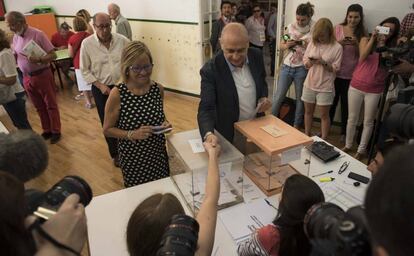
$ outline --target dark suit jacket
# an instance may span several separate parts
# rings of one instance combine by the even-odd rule
[[[230,69],[225,59],[222,50],[218,54],[205,64],[200,71],[201,79],[201,99],[198,111],[198,124],[202,139],[208,131],[214,132],[214,128],[223,135],[228,141],[232,142],[234,134],[234,123],[238,121],[239,117],[239,103],[237,91]],[[256,86],[256,105],[258,99],[264,97],[268,97],[268,88],[265,79],[266,75],[265,70],[262,53],[259,49],[253,48],[249,48],[247,53],[250,70]],[[263,117],[264,112],[257,115]]]
[[[220,18],[213,23],[212,27],[212,31],[210,39],[210,43],[212,48],[213,54],[217,53],[221,48],[220,46],[219,39],[221,35],[221,33],[225,25],[224,21]]]

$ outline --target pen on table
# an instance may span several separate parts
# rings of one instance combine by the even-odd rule
[[[313,177],[322,176],[320,175],[328,174],[333,172],[333,170],[332,170],[318,174],[314,175],[311,176]]]
[[[318,180],[321,182],[330,182],[335,180],[335,178],[331,177],[323,177]]]
[[[267,204],[271,207],[277,210],[277,208],[272,204],[265,198],[266,199],[264,199]]]

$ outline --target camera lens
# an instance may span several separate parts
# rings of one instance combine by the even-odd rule
[[[66,176],[52,187],[50,190],[45,193],[45,200],[47,204],[53,207],[59,207],[63,202],[69,195],[74,193],[79,195],[81,203],[85,206],[89,204],[92,198],[92,191],[90,187],[86,182],[86,181],[81,178],[77,176]]]
[[[332,237],[332,232],[335,232],[334,228],[337,224],[339,220],[343,217],[344,211],[338,206],[331,203],[326,202],[322,203],[316,204],[309,209],[305,217],[304,222],[304,226],[305,232],[309,239],[318,238],[328,238]]]
[[[186,215],[181,214],[177,214],[172,217],[170,225],[167,228],[163,236],[161,241],[160,248],[157,253],[157,255],[168,255],[185,256],[194,255],[197,248],[198,235],[199,229],[199,225],[197,221],[191,217]]]

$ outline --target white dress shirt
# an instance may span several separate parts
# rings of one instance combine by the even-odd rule
[[[249,67],[249,63],[248,58],[242,67],[235,67],[226,59],[228,65],[232,74],[233,80],[234,80],[238,96],[239,104],[239,121],[248,120],[253,119],[256,115],[256,86]]]
[[[106,85],[113,85],[120,82],[121,74],[121,52],[129,41],[125,36],[116,33],[112,33],[112,37],[109,49],[102,44],[95,33],[83,40],[81,47],[80,60],[80,67],[83,77],[88,84],[98,81]]]

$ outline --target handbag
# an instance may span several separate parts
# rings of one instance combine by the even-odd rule
[[[11,86],[0,84],[0,104],[2,105],[10,102],[16,99],[15,90],[14,91],[14,86]]]

